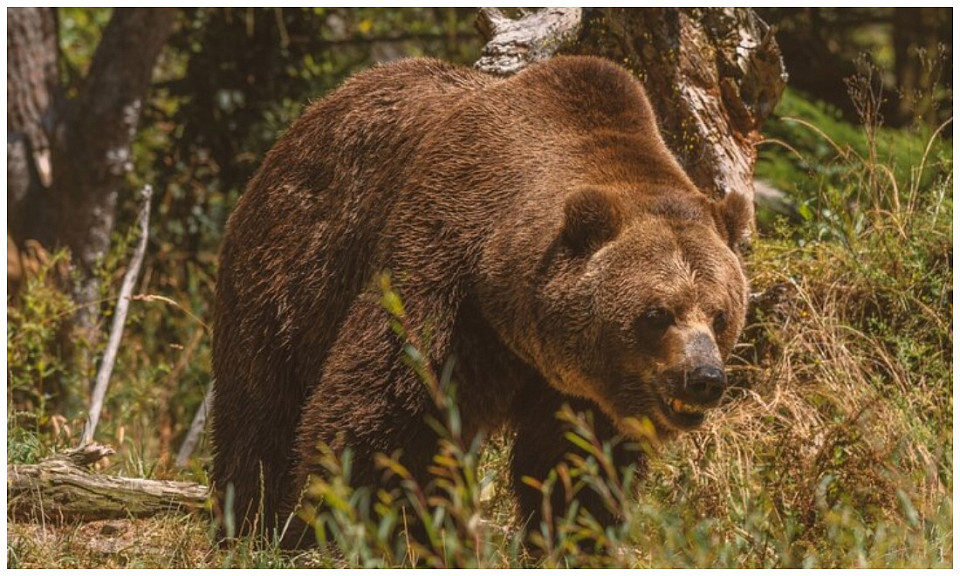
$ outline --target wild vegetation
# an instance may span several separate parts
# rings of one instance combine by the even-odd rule
[[[419,335],[407,333],[401,300],[383,283],[384,307],[394,315],[394,329],[407,339],[410,363],[443,408],[443,447],[435,462],[440,491],[429,498],[411,479],[402,488],[417,507],[399,509],[396,494],[372,494],[349,484],[349,454],[325,456],[330,476],[310,489],[331,505],[318,517],[317,534],[324,547],[294,555],[244,539],[227,548],[216,545],[216,526],[233,520],[210,514],[89,523],[9,522],[7,536],[7,567],[559,566],[690,567],[952,567],[952,368],[952,122],[936,114],[896,129],[884,126],[884,103],[898,94],[878,89],[881,70],[863,60],[845,85],[847,115],[805,93],[788,89],[761,142],[757,176],[785,192],[793,207],[782,212],[762,211],[746,259],[754,294],[754,310],[730,369],[737,386],[702,429],[652,451],[646,475],[609,485],[598,478],[611,448],[595,441],[587,416],[560,413],[571,429],[570,438],[591,453],[539,486],[544,492],[561,482],[596,491],[626,515],[623,525],[605,532],[571,505],[564,523],[533,528],[533,544],[523,546],[513,508],[503,430],[485,439],[460,438],[450,371],[420,363]],[[264,148],[294,114],[305,91],[321,92],[367,61],[371,44],[330,41],[322,50],[278,53],[263,62],[249,62],[257,75],[280,75],[272,88],[244,89],[235,67],[222,67],[231,35],[279,35],[274,13],[200,9],[189,13],[167,49],[135,148],[131,190],[148,181],[158,190],[150,254],[130,315],[98,437],[117,448],[117,455],[100,466],[106,474],[205,481],[210,447],[203,444],[184,469],[172,462],[209,380],[210,315],[217,243],[227,212]],[[79,442],[91,374],[78,371],[71,360],[83,343],[65,349],[62,332],[76,309],[62,267],[66,254],[40,254],[38,271],[7,304],[7,464],[34,462]],[[343,38],[367,38],[402,28],[430,39],[415,49],[467,62],[471,47],[455,40],[470,29],[468,19],[454,11],[400,13],[370,9],[340,14]],[[63,8],[63,45],[73,68],[86,66],[105,13]],[[100,267],[103,312],[109,314],[130,251],[134,202],[121,206],[122,229]],[[414,515],[427,527],[428,543],[413,546],[402,529]],[[233,136],[226,141],[208,123],[230,123]],[[385,455],[382,466],[403,478],[403,465]],[[199,94],[185,91],[192,81],[205,87]]]

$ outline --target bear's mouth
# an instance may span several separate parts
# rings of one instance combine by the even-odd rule
[[[659,397],[660,408],[662,413],[671,425],[677,428],[687,430],[699,427],[703,422],[705,418],[705,408],[690,404],[671,396]]]

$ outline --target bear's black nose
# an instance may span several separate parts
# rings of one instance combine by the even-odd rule
[[[701,405],[712,406],[718,403],[726,384],[725,372],[720,368],[713,366],[700,366],[687,373],[686,380],[686,392],[690,400]]]

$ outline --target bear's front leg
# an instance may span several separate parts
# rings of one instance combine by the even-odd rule
[[[390,327],[390,317],[374,298],[361,297],[354,304],[341,329],[336,343],[331,351],[322,376],[307,402],[298,428],[293,491],[287,495],[283,509],[287,515],[293,514],[283,543],[287,548],[313,546],[314,532],[295,514],[301,495],[312,477],[326,477],[331,473],[323,467],[318,446],[324,444],[339,458],[347,448],[351,451],[350,482],[351,487],[370,489],[373,502],[378,489],[398,489],[398,479],[387,474],[377,463],[377,455],[399,456],[399,461],[425,491],[430,482],[428,468],[438,448],[438,436],[428,423],[430,418],[439,419],[439,413],[424,381],[411,366],[401,338]]]
[[[603,495],[588,485],[577,489],[578,477],[565,484],[562,474],[555,474],[549,496],[531,485],[531,480],[542,485],[559,466],[571,470],[579,458],[591,458],[588,451],[572,442],[567,436],[575,427],[557,417],[566,404],[576,414],[592,414],[594,439],[585,439],[588,443],[609,444],[612,468],[616,477],[611,477],[606,466],[598,462],[597,471],[600,480],[608,485],[622,486],[624,472],[639,473],[643,466],[643,454],[634,442],[623,439],[611,421],[592,402],[563,395],[544,384],[534,386],[518,396],[515,406],[515,424],[516,436],[512,454],[511,471],[518,502],[520,518],[528,535],[539,534],[546,541],[557,542],[558,528],[568,520],[576,521],[577,517],[567,518],[572,503],[576,501],[579,507],[576,516],[588,514],[604,529],[623,520],[624,497],[633,495],[617,494],[617,489]],[[580,543],[581,548],[593,548],[599,544],[596,537]]]

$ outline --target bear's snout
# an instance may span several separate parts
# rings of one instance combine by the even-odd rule
[[[726,377],[721,356],[715,341],[706,327],[699,325],[678,326],[674,331],[672,341],[667,353],[667,368],[663,374],[665,386],[662,391],[672,399],[678,400],[687,408],[701,410],[717,406],[726,386]]]
[[[726,386],[726,377],[723,368],[713,363],[701,363],[688,367],[678,367],[662,374],[662,385],[659,404],[663,422],[669,428],[684,430],[695,429],[703,423],[706,411],[719,405]]]
[[[681,411],[700,412],[718,406],[726,387],[726,376],[722,366],[714,363],[698,363],[693,365],[679,366],[663,374],[665,387],[661,388],[669,406]]]
[[[700,365],[686,373],[684,380],[684,387],[682,396],[687,402],[705,407],[713,407],[717,405],[724,391],[726,383],[725,371],[720,367],[709,365]]]

